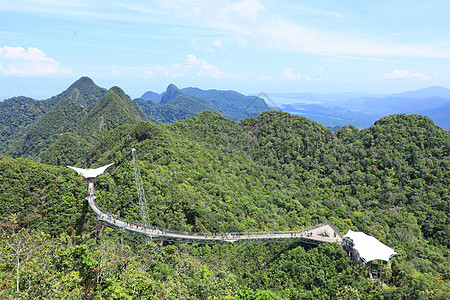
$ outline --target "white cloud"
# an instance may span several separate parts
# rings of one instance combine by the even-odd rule
[[[213,45],[214,47],[223,51],[224,49],[223,43],[222,42],[218,40],[214,40]]]
[[[26,11],[30,13],[61,18],[82,18],[121,21],[133,23],[195,26],[207,31],[217,31],[229,40],[234,40],[240,45],[249,46],[258,49],[264,48],[273,49],[285,52],[291,52],[333,56],[349,56],[369,59],[391,57],[401,57],[450,58],[450,53],[445,40],[406,42],[392,42],[382,36],[375,37],[370,33],[359,32],[352,27],[347,31],[343,30],[321,29],[320,25],[308,25],[308,21],[301,18],[290,19],[278,12],[281,6],[283,11],[294,10],[308,14],[343,19],[350,23],[351,19],[337,12],[309,8],[307,4],[297,3],[293,5],[274,4],[268,1],[263,5],[261,0],[199,0],[195,1],[183,0],[160,0],[148,1],[132,0],[124,4],[119,1],[111,1],[109,9],[103,10],[101,1],[67,0],[62,1],[54,0],[16,0],[14,1],[3,1],[0,10],[6,11]]]
[[[200,0],[196,1],[184,0],[173,0],[169,1],[165,0],[159,0],[158,2],[163,8],[171,10],[171,12],[175,14],[174,18],[180,18],[190,19],[194,18],[201,21],[205,21],[205,24],[209,24],[211,20],[230,21],[234,21],[238,19],[243,20],[257,21],[260,12],[266,10],[264,6],[260,4],[258,0],[225,1],[221,0]]]
[[[390,73],[385,74],[384,77],[387,79],[402,79],[409,78],[410,74],[410,71],[408,70],[395,70]]]
[[[53,75],[68,75],[73,74],[73,71],[65,67],[62,67],[59,62],[52,58],[46,56],[46,54],[40,49],[35,47],[31,47],[27,49],[20,47],[13,47],[5,46],[0,48],[0,74],[8,76],[26,76],[41,77]]]
[[[427,80],[431,79],[431,76],[429,76],[425,74],[420,72],[416,72],[411,74],[411,78],[421,79],[423,80]]]
[[[162,66],[152,68],[148,68],[148,70],[153,70],[152,76],[160,77],[165,78],[176,78],[182,76],[182,74],[179,70],[179,68],[176,64],[175,66],[171,68],[165,67],[160,67]]]
[[[187,56],[186,63],[189,65],[198,64],[198,61],[195,55],[190,54],[188,55]]]
[[[231,11],[231,12],[239,15],[243,17],[248,18],[253,21],[256,21],[258,17],[259,12],[265,10],[265,8],[263,5],[259,4],[258,0],[242,0],[244,1],[238,2],[228,3],[228,7]]]
[[[323,16],[341,19],[348,19],[348,17],[344,15],[337,12],[324,10],[314,9],[303,7],[292,5],[280,5],[280,7],[282,7],[291,11],[296,11],[308,14],[308,15],[319,16]]]
[[[414,79],[427,80],[431,79],[431,76],[425,74],[420,72],[412,72],[407,69],[403,69],[405,70],[395,70],[390,73],[384,74],[384,78],[392,80],[397,79]]]
[[[203,76],[215,78],[223,78],[225,74],[219,70],[220,69],[216,66],[211,64],[206,61],[202,60],[198,60],[195,55],[191,54],[187,55],[187,60],[185,65],[189,68],[190,67],[196,67],[197,69],[197,73],[195,73],[199,76]]]
[[[259,75],[258,79],[259,78],[261,80],[267,80],[274,79],[270,76],[264,75]]]
[[[309,81],[314,80],[318,80],[322,79],[324,71],[324,68],[320,66],[317,72],[314,76],[303,75],[300,73],[295,73],[293,72],[293,68],[285,68],[283,72],[283,77],[284,79],[293,80],[305,80]]]
[[[323,76],[324,71],[325,71],[323,67],[320,66],[318,72],[316,76],[318,78],[322,78]]]
[[[198,0],[195,5],[189,5],[186,0],[163,1],[171,4],[163,5],[171,11],[171,18],[191,23],[194,18],[198,26],[213,30],[218,30],[232,36],[239,45],[260,48],[274,49],[285,52],[302,53],[331,56],[348,56],[371,59],[375,58],[398,57],[450,58],[450,54],[445,44],[437,42],[428,43],[420,42],[407,42],[403,43],[389,41],[381,37],[374,37],[369,34],[355,34],[352,30],[348,32],[322,29],[308,25],[300,19],[296,20],[289,20],[284,16],[276,13],[274,9],[268,9],[256,0],[244,0],[236,2],[213,0]],[[312,10],[300,7],[298,9],[324,15],[333,16],[337,18],[346,18],[345,16],[329,11]]]
[[[204,12],[204,7],[206,3],[202,3],[202,1],[178,0],[173,0],[169,1],[165,0],[158,0],[159,5],[165,9],[169,9],[176,14],[176,17],[189,18],[197,18],[202,16]]]
[[[355,36],[350,36],[339,33],[306,27],[283,19],[272,15],[264,24],[258,24],[252,29],[250,34],[246,34],[246,39],[256,41],[253,43],[263,42],[265,47],[272,48],[283,51],[314,54],[332,56],[357,56],[362,58],[385,57],[423,57],[450,58],[450,53],[447,49],[437,46],[415,43],[390,43],[379,40]]]
[[[80,1],[72,0],[29,0],[24,2],[35,3],[39,5],[61,6],[74,7],[82,6],[82,5]]]
[[[293,68],[285,68],[283,72],[284,78],[290,80],[300,80],[302,79],[302,75],[299,73],[293,73]]]
[[[202,77],[222,78],[226,75],[220,71],[218,67],[204,60],[200,60],[194,55],[190,54],[186,56],[186,62],[179,64],[175,64],[171,66],[117,66],[119,65],[112,66],[110,70],[102,76],[110,75],[115,76],[140,77],[143,78],[176,78],[186,76],[194,75]]]
[[[127,66],[114,65],[107,71],[100,74],[95,74],[102,77],[109,76],[131,77],[148,78],[153,78],[157,77],[162,78],[176,78],[182,76],[182,74],[179,69],[181,68],[176,65],[170,68],[158,66],[157,67],[139,66]]]

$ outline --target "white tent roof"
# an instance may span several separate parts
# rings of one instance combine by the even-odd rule
[[[95,178],[101,174],[110,166],[114,164],[115,163],[112,163],[95,169],[84,169],[70,166],[66,166],[74,170],[80,175],[81,175],[87,179],[88,178]]]
[[[378,259],[381,260],[388,261],[396,252],[373,237],[361,232],[356,232],[349,230],[345,237],[351,238],[354,243],[354,247],[359,253],[360,257],[364,259],[367,262]]]

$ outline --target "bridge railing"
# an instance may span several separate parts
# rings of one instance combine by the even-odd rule
[[[281,231],[255,231],[233,232],[196,232],[180,231],[167,229],[161,230],[166,234],[188,235],[193,236],[204,236],[220,238],[221,237],[225,237],[229,238],[232,237],[236,238],[262,236],[269,236],[271,235],[275,237],[281,235],[291,235],[297,237],[302,236],[303,233],[306,233],[323,226],[327,224],[338,234],[342,236],[340,232],[331,222],[327,221],[328,222],[321,223],[305,228],[297,230]]]
[[[334,231],[342,237],[341,232],[330,221],[326,221],[328,222],[321,223],[305,228],[297,230],[283,231],[256,231],[234,232],[197,232],[181,231],[161,228],[157,226],[150,226],[150,228],[147,227],[146,229],[159,231],[159,235],[167,235],[165,234],[188,236],[195,236],[209,238],[228,238],[226,239],[234,238],[238,239],[243,238],[250,237],[254,238],[258,236],[271,236],[276,237],[282,235],[290,235],[297,238],[303,236],[302,234],[323,226],[327,224],[332,227]],[[125,223],[129,226],[134,225],[144,229],[143,223],[134,221],[119,217],[116,215],[114,215],[114,219]],[[113,214],[100,208],[94,200],[92,204],[93,204],[98,211],[105,215],[113,215]],[[109,223],[113,223],[107,220],[103,220]]]
[[[114,219],[132,225],[130,224],[136,225],[140,227],[143,227],[143,225],[142,223],[126,219],[118,216],[108,211],[103,210],[102,208],[98,206],[96,202],[94,200],[93,204],[102,214],[107,215],[113,215],[115,216]],[[98,217],[100,217],[99,215]]]
[[[327,225],[330,225],[331,229],[332,227],[333,229],[341,238],[345,235],[330,221],[325,222],[329,224]]]

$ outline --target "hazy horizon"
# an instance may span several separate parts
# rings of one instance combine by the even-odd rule
[[[19,0],[1,3],[0,10],[2,25],[0,32],[0,99],[23,95],[38,99],[45,99],[60,92],[81,76],[89,76],[100,86],[107,88],[118,85],[134,99],[149,91],[162,92],[171,82],[180,87],[198,87],[202,89],[235,90],[244,94],[306,92],[321,93],[344,92],[358,92],[389,94],[435,86],[450,87],[450,54],[448,50],[450,21],[446,13],[450,7],[450,3],[442,1],[378,1],[369,3],[358,1],[296,1],[236,0],[232,1],[204,0],[189,2],[179,0],[169,1],[126,1],[42,0]]]
[[[340,98],[347,100],[354,98],[365,97],[383,97],[406,92],[413,92],[417,90],[405,90],[387,94],[377,93],[373,93],[354,91],[324,92],[300,91],[296,91],[288,92],[284,91],[268,92],[261,90],[260,92],[246,93],[231,88],[227,89],[205,88],[201,88],[197,86],[176,86],[181,89],[193,87],[194,88],[199,88],[205,90],[230,90],[235,91],[244,95],[253,96],[258,96],[269,102],[272,100],[277,105],[298,103],[300,99],[302,103],[315,104],[322,104],[325,102],[333,102],[338,103]],[[64,92],[68,87],[80,78],[68,83],[64,87],[60,87],[60,90],[47,96],[39,98],[24,94],[19,94],[8,97],[0,98],[0,102],[1,102],[10,98],[22,96],[29,97],[38,100],[45,100]],[[322,96],[341,95],[337,99],[330,101],[324,101],[323,99],[315,100],[301,98],[303,99],[298,98],[299,95],[306,95],[308,94]],[[138,96],[131,96],[125,88],[123,91],[133,99],[140,98],[145,93],[149,91],[160,94],[164,93],[166,89],[171,83],[169,83],[162,91],[148,90],[143,90],[140,94],[137,92]],[[449,89],[443,86],[429,86],[418,89],[419,90],[435,87]],[[108,87],[100,86],[100,87],[108,89],[114,86],[119,86],[114,84]],[[99,85],[92,77],[91,79],[98,85]],[[119,87],[123,89],[120,85]]]

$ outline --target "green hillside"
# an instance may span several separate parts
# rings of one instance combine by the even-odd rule
[[[78,127],[79,121],[86,117],[91,107],[105,94],[105,90],[97,86],[90,78],[82,77],[73,84],[64,92],[50,100],[57,104],[51,109],[40,117],[30,128],[27,132],[18,151],[19,156],[37,155],[44,150],[56,140],[59,134],[71,131]]]
[[[39,153],[39,158],[42,163],[46,164],[55,165],[55,166],[60,165],[64,166],[71,165],[76,163],[80,164],[86,164],[86,160],[89,152],[92,146],[87,140],[79,136],[78,134],[69,132],[59,134],[55,142],[51,144],[48,148]]]
[[[263,99],[255,96],[246,96],[234,91],[214,90],[204,90],[196,88],[184,88],[182,90],[191,96],[204,99],[224,112],[239,119],[243,119],[256,116],[265,111],[271,110],[270,108]]]
[[[145,119],[158,124],[166,124],[173,123],[177,121],[186,119],[190,117],[195,116],[195,113],[186,110],[169,104],[167,105],[163,105],[140,99],[132,100],[136,107],[140,107],[145,115]]]
[[[130,98],[125,94],[123,90],[118,87],[112,87],[90,110],[88,114],[80,121],[77,127],[77,131],[84,137],[90,140],[97,138],[112,129],[124,124],[134,124],[143,121],[140,115],[133,104]]]
[[[151,221],[156,226],[177,230],[216,232],[298,229],[330,219],[343,233],[349,229],[362,231],[375,237],[397,251],[391,270],[381,281],[373,282],[366,277],[367,271],[349,261],[335,244],[324,245],[308,250],[297,244],[237,245],[202,246],[159,243],[125,235],[123,243],[119,231],[104,228],[95,218],[84,199],[87,185],[75,172],[64,167],[55,167],[20,159],[0,158],[1,196],[0,226],[5,233],[0,249],[2,257],[14,252],[5,243],[21,237],[31,248],[45,249],[23,257],[20,281],[21,296],[34,298],[44,291],[60,298],[191,299],[224,298],[237,299],[446,299],[450,296],[449,227],[450,135],[427,118],[415,115],[396,115],[383,118],[367,129],[360,131],[354,127],[343,127],[334,133],[310,120],[280,112],[270,111],[237,123],[212,112],[204,112],[186,120],[163,126],[148,122],[120,126],[106,132],[86,155],[85,161],[93,167],[115,162],[96,182],[97,203],[104,209],[131,220],[140,220],[131,153],[132,147],[138,150]],[[15,260],[5,260],[0,263],[0,295],[15,295]],[[114,98],[121,92],[113,88],[106,97]],[[77,137],[63,135],[68,144]],[[11,235],[21,228],[26,228],[18,235]]]
[[[106,90],[98,86],[89,77],[81,77],[66,90],[58,95],[46,100],[39,101],[24,97],[16,97],[0,103],[0,111],[3,115],[0,119],[0,137],[1,141],[0,154],[6,154],[15,157],[26,157],[35,158],[45,163],[70,162],[86,162],[83,156],[87,153],[86,144],[93,145],[92,141],[116,126],[128,123],[132,124],[144,120],[160,124],[174,123],[194,116],[206,110],[220,113],[228,119],[236,121],[249,116],[258,114],[269,109],[262,99],[254,97],[248,97],[232,91],[204,90],[189,88],[184,91],[179,89],[173,84],[169,85],[165,93],[160,95],[148,92],[146,98],[158,99],[159,104],[141,99],[135,99],[130,106],[130,98],[118,87],[111,88],[109,95]],[[59,149],[60,154],[66,153],[65,158],[56,159],[51,153],[63,144],[67,146],[67,138],[71,138],[78,147],[68,147],[72,150]]]
[[[158,104],[148,100],[138,99],[134,100],[135,104],[141,107],[143,111],[146,115],[148,120],[158,124],[165,124],[172,123],[192,117],[199,113],[207,110],[215,112],[223,113],[221,110],[204,99],[193,97],[184,92],[176,87],[176,86],[172,84],[168,86],[166,91],[162,96]]]
[[[7,153],[12,153],[17,146],[17,141],[25,136],[30,127],[35,123],[38,118],[50,109],[53,105],[53,101],[40,101],[25,97],[16,97],[0,102],[0,153],[6,154]]]
[[[85,116],[76,122],[72,131],[53,135],[52,143],[50,144],[39,153],[39,160],[46,164],[59,165],[87,164],[88,156],[96,141],[98,140],[109,131],[124,124],[135,124],[142,121],[142,118],[127,95],[118,87],[113,87],[98,101],[89,107],[89,111]]]
[[[65,92],[58,96],[42,102],[34,102],[30,99],[32,105],[38,103],[43,105],[50,102],[57,104],[46,112],[38,111],[40,118],[27,117],[24,122],[20,117],[17,124],[23,124],[24,130],[15,135],[11,135],[9,140],[11,152],[14,156],[35,157],[44,163],[65,165],[77,163],[85,163],[87,155],[94,142],[108,131],[123,124],[135,124],[142,121],[143,112],[132,103],[130,98],[118,87],[114,87],[107,91],[95,85],[93,81],[87,77],[83,77],[71,85]],[[21,114],[20,110],[15,114]],[[8,103],[13,103],[11,99]]]
[[[175,85],[171,84],[164,93],[159,94],[149,91],[145,93],[138,99],[134,100],[135,105],[142,107],[144,113],[148,116],[147,119],[158,124],[162,124],[173,123],[177,121],[186,119],[206,110],[220,113],[228,119],[236,121],[250,117],[256,116],[265,111],[270,110],[270,107],[265,103],[263,99],[253,96],[246,96],[234,91],[212,90],[203,90],[196,88],[188,88],[178,89]]]

